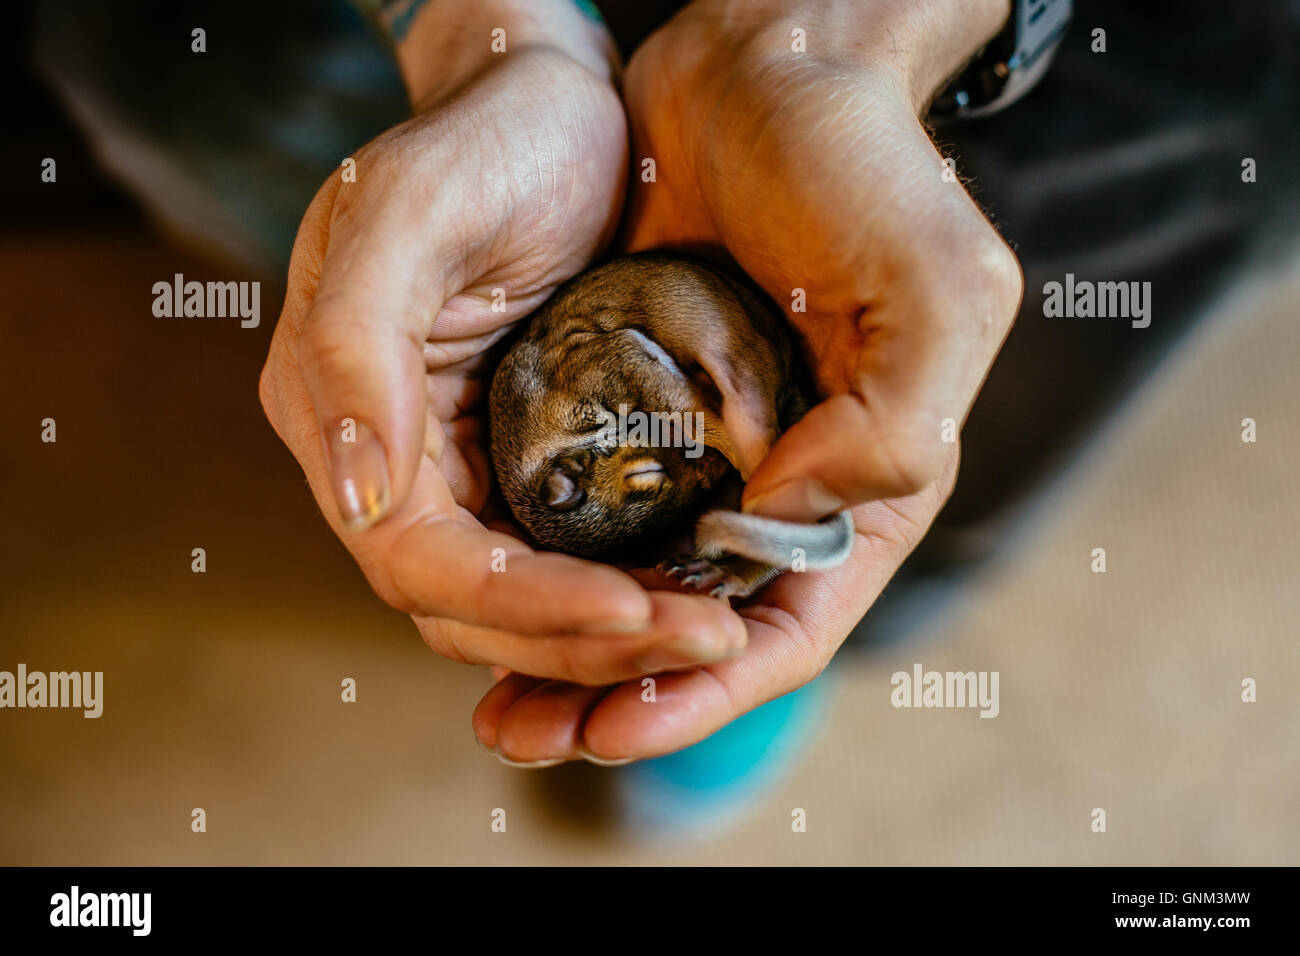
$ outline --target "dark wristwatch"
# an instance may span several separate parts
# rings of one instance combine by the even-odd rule
[[[1072,0],[1013,0],[1012,13],[1004,29],[990,41],[968,66],[933,99],[928,116],[931,122],[939,124],[947,121],[979,117],[998,111],[1023,96],[1041,77],[1046,70],[1064,34],[1072,15]]]

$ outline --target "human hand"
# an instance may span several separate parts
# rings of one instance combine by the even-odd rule
[[[634,168],[644,156],[655,160],[655,181],[635,183],[627,235],[630,249],[707,246],[723,249],[782,306],[808,343],[817,384],[828,397],[780,439],[745,488],[745,508],[775,517],[809,521],[853,505],[858,542],[848,564],[828,573],[784,575],[739,612],[748,631],[748,649],[739,658],[657,679],[654,705],[644,702],[639,681],[604,690],[510,674],[486,695],[475,714],[479,739],[515,761],[532,762],[583,756],[605,762],[656,755],[696,742],[737,716],[816,677],[927,529],[956,482],[958,430],[1018,309],[1022,284],[1017,261],[931,145],[917,114],[942,81],[999,29],[1009,9],[1006,0],[794,4],[750,0],[698,0],[637,50],[624,87],[634,135]],[[791,50],[794,29],[806,30],[808,53]]]
[[[385,602],[412,614],[429,646],[446,657],[587,682],[605,682],[724,656],[744,640],[744,630],[713,602],[689,595],[651,594],[617,569],[558,554],[533,552],[489,514],[486,402],[491,347],[567,278],[584,268],[612,236],[622,208],[626,166],[626,127],[605,35],[566,0],[433,4],[423,10],[397,49],[418,114],[355,153],[355,182],[336,174],[321,188],[302,221],[292,257],[286,302],[260,383],[267,417],[301,464],[326,518]],[[493,53],[491,32],[503,26],[507,53]]]

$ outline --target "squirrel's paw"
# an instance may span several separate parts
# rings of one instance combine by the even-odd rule
[[[693,557],[683,557],[673,561],[664,561],[656,568],[670,578],[696,590],[723,600],[748,597],[778,574],[778,570],[770,566],[739,557],[734,556],[715,560]]]

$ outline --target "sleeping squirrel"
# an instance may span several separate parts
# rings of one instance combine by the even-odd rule
[[[541,545],[585,557],[644,561],[694,526],[688,557],[659,565],[673,578],[722,598],[748,596],[786,569],[824,569],[844,562],[853,546],[853,527],[847,511],[812,525],[781,521],[737,511],[740,488],[780,435],[807,411],[817,394],[785,320],[757,289],[704,263],[674,254],[642,253],[617,259],[580,275],[563,285],[532,317],[495,372],[490,395],[490,452],[501,492],[517,520]]]

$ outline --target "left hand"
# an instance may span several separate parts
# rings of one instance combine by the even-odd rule
[[[429,646],[444,657],[596,684],[717,660],[743,644],[746,631],[730,609],[702,596],[649,592],[617,568],[571,556],[531,550],[513,527],[497,522],[488,452],[487,394],[500,340],[566,279],[585,268],[614,235],[625,202],[626,117],[604,36],[565,0],[449,0],[424,7],[398,49],[417,114],[356,152],[353,178],[333,173],[305,214],[293,252],[285,304],[259,386],[268,418],[301,464],[324,515],[384,601],[411,614]],[[499,56],[488,47],[492,28],[508,24],[512,52]]]

